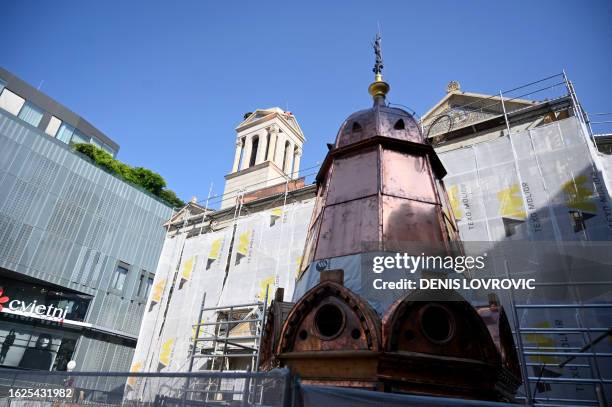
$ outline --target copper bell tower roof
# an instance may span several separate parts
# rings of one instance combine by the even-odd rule
[[[375,80],[368,88],[374,100],[373,107],[352,114],[343,124],[317,176],[317,197],[308,231],[300,275],[296,282],[293,304],[274,300],[266,324],[260,363],[264,370],[285,365],[307,385],[339,386],[391,392],[503,401],[511,401],[521,380],[511,332],[505,312],[494,297],[490,297],[489,304],[476,307],[453,290],[444,290],[436,300],[425,290],[402,290],[396,299],[392,292],[371,290],[362,271],[368,272],[368,259],[383,252],[391,253],[410,252],[401,243],[416,243],[452,254],[460,242],[442,179],[446,173],[432,146],[426,142],[414,117],[402,109],[388,107],[384,99],[391,87],[382,79],[382,60],[379,35],[373,43],[376,55]]]
[[[375,45],[377,60],[374,68],[375,80],[367,89],[373,98],[373,107],[350,114],[341,126],[334,143],[327,155],[316,178],[318,187],[317,200],[309,229],[306,248],[301,268],[303,272],[313,261],[363,253],[363,243],[374,243],[378,250],[394,250],[398,247],[390,247],[390,242],[422,242],[443,244],[457,239],[457,230],[442,182],[446,172],[432,146],[425,140],[417,120],[405,110],[388,106],[385,98],[391,87],[382,78],[382,58]]]

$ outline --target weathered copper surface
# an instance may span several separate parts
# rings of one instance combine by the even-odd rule
[[[276,299],[270,303],[263,332],[262,342],[260,346],[259,368],[264,371],[268,371],[279,366],[279,362],[275,353],[275,349],[278,345],[282,328],[284,323],[292,308],[295,303],[283,301]]]
[[[503,307],[499,306],[496,302],[491,302],[489,306],[479,307],[477,309],[478,314],[484,321],[501,357],[502,365],[507,369],[517,378],[521,377],[519,361],[510,325]]]
[[[495,305],[476,309],[453,291],[449,291],[446,296],[450,301],[439,302],[425,301],[427,293],[416,291],[399,300],[388,309],[383,319],[383,353],[378,370],[378,376],[388,391],[393,391],[495,400],[512,401],[520,382],[520,373],[509,324],[502,309]],[[484,313],[488,318],[482,319]],[[505,333],[500,336],[496,332]]]
[[[441,179],[446,173],[432,147],[426,143],[414,118],[404,110],[386,107],[378,98],[373,108],[354,113],[342,125],[333,148],[328,153],[317,178],[318,196],[308,233],[305,254],[301,269],[305,270],[312,261],[361,253],[364,242],[381,242],[384,249],[386,241],[401,241],[446,242],[456,238],[456,226],[446,198]]]
[[[363,388],[375,390],[504,401],[512,401],[520,380],[517,357],[513,347],[511,331],[503,310],[495,304],[477,309],[452,290],[442,295],[450,301],[427,301],[431,294],[421,291],[415,291],[394,303],[386,312],[382,321],[366,301],[337,282],[327,280],[324,272],[320,283],[305,294],[292,308],[283,325],[273,357],[269,357],[267,350],[262,351],[263,360],[275,360],[274,364],[261,363],[265,371],[277,366],[288,366],[304,383]],[[336,310],[336,322],[330,333],[321,323],[321,314],[330,306]],[[265,349],[270,345],[264,339]],[[272,336],[266,328],[266,336]],[[268,321],[278,319],[273,316]]]
[[[342,285],[342,272],[321,271],[321,280],[296,302],[283,324],[273,355],[265,358],[289,367],[304,383],[493,400],[511,400],[520,382],[518,364],[507,319],[496,303],[477,309],[454,292],[448,292],[444,302],[436,302],[424,292],[414,292],[397,301],[385,311],[382,321],[369,302]],[[404,242],[416,242],[451,255],[460,245],[457,229],[442,180],[446,173],[432,146],[425,142],[415,118],[403,110],[384,106],[384,97],[389,85],[379,81],[374,89],[374,107],[353,114],[343,124],[317,176],[317,197],[307,236],[301,272],[319,272],[310,264],[321,260],[379,250],[400,250]],[[347,270],[354,279],[358,270]],[[277,328],[267,328],[266,336]],[[268,352],[271,341],[264,340]]]
[[[374,388],[377,382],[376,376],[377,356],[381,350],[380,319],[368,303],[335,281],[324,280],[304,295],[294,306],[285,322],[276,352],[281,364],[288,365],[300,376],[302,381],[313,384],[331,384],[352,387],[363,387]],[[329,321],[334,322],[333,326],[325,325]]]

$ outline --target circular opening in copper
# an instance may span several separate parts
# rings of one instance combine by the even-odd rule
[[[421,314],[421,326],[423,333],[427,339],[435,343],[444,343],[449,341],[453,336],[455,328],[454,319],[449,311],[444,307],[437,305],[427,305]]]
[[[332,339],[341,333],[344,323],[344,316],[340,308],[332,304],[325,304],[318,309],[315,315],[315,325],[322,339]]]

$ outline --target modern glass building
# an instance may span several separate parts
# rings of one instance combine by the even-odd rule
[[[0,367],[54,370],[66,370],[68,361],[73,360],[80,371],[128,371],[165,233],[162,224],[172,215],[172,209],[156,198],[108,173],[71,149],[69,143],[90,142],[115,155],[119,148],[117,144],[82,118],[6,71],[0,68]]]

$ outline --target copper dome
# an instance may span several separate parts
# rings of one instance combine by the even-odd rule
[[[372,108],[361,110],[350,115],[344,122],[340,128],[334,146],[335,148],[342,147],[376,136],[386,137],[395,139],[420,143],[425,143],[425,141],[418,124],[414,117],[409,113],[402,109],[393,107],[389,107],[384,104],[384,98],[376,98]]]

